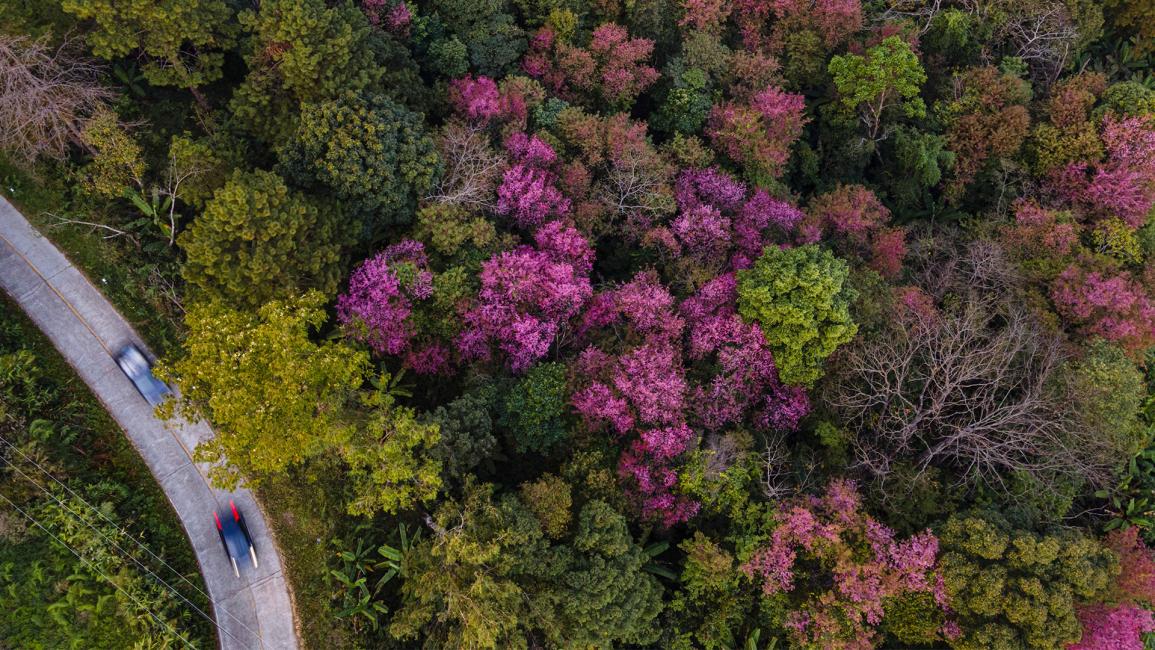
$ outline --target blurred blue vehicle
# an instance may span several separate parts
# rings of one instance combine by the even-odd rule
[[[121,369],[134,384],[137,389],[150,405],[157,406],[163,402],[172,392],[169,386],[155,377],[151,371],[151,365],[141,350],[134,344],[130,343],[125,345],[115,354],[114,358]]]
[[[254,569],[259,567],[256,551],[243,516],[237,508],[234,502],[230,499],[229,503],[230,509],[214,513],[215,523],[223,546],[231,562],[235,575],[240,578],[240,566],[250,564]]]

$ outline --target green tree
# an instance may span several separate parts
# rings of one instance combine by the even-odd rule
[[[188,258],[181,272],[185,279],[206,297],[223,300],[233,305],[254,308],[274,298],[282,298],[306,289],[317,289],[327,296],[335,292],[339,276],[340,247],[337,242],[337,221],[331,211],[322,211],[298,194],[291,192],[279,176],[267,171],[242,172],[238,170],[207,204],[204,211],[177,240]]]
[[[389,627],[390,634],[400,640],[415,639],[423,635],[432,647],[459,648],[527,648],[522,627],[532,625],[531,605],[534,601],[518,582],[516,577],[547,550],[543,534],[533,514],[511,494],[494,500],[492,486],[471,484],[466,486],[461,503],[449,501],[438,508],[432,519],[434,534],[415,549],[410,557],[409,574],[401,589],[403,604],[394,614]]]
[[[615,647],[625,645],[646,645],[658,641],[659,633],[656,622],[663,609],[663,588],[654,576],[642,569],[651,558],[632,538],[625,517],[605,502],[594,500],[583,506],[577,518],[575,535],[568,548],[552,549],[563,557],[568,549],[569,561],[556,575],[556,569],[547,565],[535,573],[552,579],[542,600],[555,602],[556,609],[544,619],[550,627],[545,631],[555,647]]]
[[[439,443],[433,454],[441,463],[444,483],[459,482],[469,475],[476,467],[491,457],[498,448],[498,443],[493,434],[494,419],[492,413],[496,400],[496,387],[491,383],[486,383],[470,390],[446,404],[438,407],[430,414],[428,419],[439,426],[441,434]]]
[[[348,95],[336,100],[304,105],[301,110],[300,125],[295,137],[281,152],[282,163],[291,176],[307,184],[314,181],[328,186],[356,212],[364,217],[364,229],[371,240],[383,235],[383,226],[411,222],[418,199],[430,190],[440,170],[440,161],[434,142],[425,131],[423,116],[412,112],[381,95],[362,96]]]
[[[572,488],[564,479],[546,472],[538,480],[522,484],[519,491],[521,499],[537,518],[545,534],[552,539],[559,539],[565,535],[572,519]]]
[[[542,363],[533,367],[513,387],[506,395],[502,420],[512,436],[518,453],[528,451],[545,453],[570,436],[564,417],[568,409],[568,397],[566,383],[566,365],[561,363]]]
[[[390,377],[376,379],[377,388],[363,400],[371,410],[367,424],[343,449],[342,453],[350,468],[350,487],[353,497],[348,507],[350,514],[370,516],[380,511],[393,514],[435,497],[441,486],[441,463],[430,454],[440,440],[438,424],[417,421],[415,410],[396,404],[395,391],[390,390]]]
[[[1081,629],[1076,613],[1076,604],[1104,598],[1119,571],[1118,558],[1093,539],[1071,532],[1042,535],[1022,530],[1013,530],[994,515],[955,515],[944,525],[940,535],[940,565],[955,616],[963,634],[949,643],[960,650],[1003,650],[1060,648],[1080,639]]]
[[[426,643],[434,647],[471,648],[529,648],[531,638],[550,647],[613,647],[619,645],[652,643],[659,637],[655,622],[662,609],[662,587],[652,575],[642,570],[651,558],[631,537],[625,517],[602,501],[590,501],[580,510],[571,541],[550,545],[535,514],[513,493],[494,498],[494,486],[469,484],[461,503],[446,502],[433,517],[434,535],[414,550],[408,576],[402,588],[403,604],[392,620],[389,633],[401,640],[425,636]]]
[[[117,59],[138,51],[145,55],[142,71],[149,83],[158,86],[174,86],[191,89],[211,83],[221,77],[225,52],[234,46],[237,29],[230,3],[225,0],[63,0],[61,7],[81,20],[92,20],[96,27],[85,34],[94,54],[105,59]]]
[[[353,430],[344,408],[365,379],[369,363],[367,353],[333,341],[314,343],[309,332],[326,322],[324,295],[312,290],[299,297],[268,302],[255,313],[233,309],[218,302],[194,303],[188,310],[185,321],[189,331],[185,344],[185,356],[161,373],[174,376],[182,391],[182,405],[200,412],[218,427],[216,437],[196,450],[198,458],[209,461],[227,459],[235,469],[216,467],[212,475],[221,485],[234,485],[238,470],[252,480],[266,473],[280,471],[348,440]]]
[[[263,0],[257,9],[243,11],[238,16],[239,23],[253,34],[246,59],[250,73],[235,91],[231,105],[235,118],[253,133],[272,143],[285,141],[295,131],[300,102],[317,102],[336,98],[347,92],[360,92],[380,80],[387,72],[377,61],[370,39],[371,29],[364,15],[347,1],[330,6],[325,0]]]
[[[788,384],[811,385],[822,376],[822,362],[839,346],[853,339],[858,329],[848,311],[856,294],[847,282],[849,271],[846,263],[828,251],[811,244],[786,250],[773,246],[767,247],[752,269],[738,272],[738,309],[743,318],[759,324],[772,351],[782,380]]]
[[[887,111],[898,107],[908,118],[926,117],[926,106],[919,95],[921,86],[928,78],[917,56],[906,41],[897,36],[890,36],[877,45],[868,49],[865,55],[850,54],[834,56],[828,65],[840,98],[841,105],[848,110],[857,113],[865,126],[871,141],[886,139],[890,132],[883,128]]]
[[[675,637],[677,647],[698,647],[714,650],[737,647],[741,638],[736,638],[754,606],[753,590],[742,589],[743,577],[733,554],[699,531],[695,531],[693,536],[682,541],[678,547],[686,555],[680,579],[682,588],[675,593],[667,611],[674,623],[671,635]]]

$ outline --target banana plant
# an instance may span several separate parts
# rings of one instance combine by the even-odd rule
[[[138,231],[149,226],[154,226],[158,228],[171,247],[175,241],[176,214],[172,195],[161,193],[159,188],[155,187],[146,195],[135,189],[126,189],[126,196],[144,217],[133,221],[126,226],[126,230]]]
[[[669,547],[669,542],[664,541],[660,541],[651,544],[646,547],[643,552],[651,560],[642,567],[644,571],[675,582],[678,578],[677,574],[662,564],[658,562],[655,558],[666,551]]]
[[[341,608],[336,615],[340,618],[362,618],[376,631],[379,627],[379,617],[389,611],[388,607],[377,598],[384,586],[397,576],[407,577],[408,558],[411,551],[420,539],[420,529],[412,537],[403,523],[398,528],[400,543],[399,547],[383,544],[374,549],[371,544],[366,544],[364,538],[359,538],[356,547],[350,550],[340,550],[335,554],[341,563],[340,569],[330,569],[330,578],[340,585]],[[358,532],[365,530],[363,526],[358,528]]]

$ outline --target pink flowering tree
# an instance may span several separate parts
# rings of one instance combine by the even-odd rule
[[[1132,527],[1125,530],[1114,529],[1106,537],[1103,544],[1119,556],[1120,569],[1111,596],[1112,603],[1090,604],[1079,608],[1078,617],[1083,630],[1082,640],[1067,646],[1067,650],[1096,650],[1106,648],[1121,650],[1140,650],[1144,648],[1143,633],[1155,632],[1155,618],[1143,604],[1155,604],[1155,556],[1140,538],[1138,528]]]
[[[746,185],[715,168],[684,170],[677,179],[675,197],[680,210],[669,226],[638,222],[634,224],[647,228],[639,238],[643,245],[663,251],[676,263],[690,262],[713,275],[728,270],[749,268],[762,253],[765,246],[787,241],[803,219],[803,213],[790,203],[772,197],[764,190],[759,189],[748,195]]]
[[[561,217],[569,212],[571,204],[556,185],[557,178],[552,169],[558,157],[551,147],[535,135],[529,136],[523,133],[515,133],[508,138],[506,147],[515,163],[504,173],[497,194],[496,210],[499,214],[507,216],[518,226],[524,228],[533,228],[547,221]]]
[[[894,278],[900,273],[906,253],[905,233],[903,229],[890,226],[891,214],[872,191],[862,185],[840,185],[833,190],[817,197],[812,201],[805,220],[800,228],[799,243],[813,243],[828,238],[844,251],[853,253],[868,261],[871,267],[887,278]]]
[[[532,77],[537,78],[554,92],[567,99],[586,102],[593,106],[626,110],[633,104],[637,97],[660,77],[657,70],[646,64],[652,53],[654,44],[650,39],[630,37],[625,27],[612,23],[607,23],[595,28],[588,48],[579,48],[559,40],[549,28],[540,29],[531,40],[530,49],[523,61],[523,69]]]
[[[706,284],[699,292],[682,303],[681,311],[689,326],[688,357],[695,362],[711,362],[710,366],[716,368],[715,374],[691,389],[691,401],[697,422],[707,431],[717,431],[727,426],[743,424],[749,421],[757,427],[766,429],[793,430],[809,411],[809,400],[804,388],[782,385],[771,353],[757,324],[745,323],[736,313],[737,281],[734,273],[727,273]]]
[[[1078,618],[1083,630],[1081,641],[1067,646],[1067,650],[1141,650],[1145,647],[1143,639],[1144,633],[1155,631],[1155,620],[1150,610],[1134,604],[1127,603],[1118,605],[1092,605],[1080,607],[1078,611]]]
[[[928,594],[944,614],[949,611],[945,586],[937,570],[938,539],[928,530],[904,540],[896,540],[894,532],[862,511],[860,498],[852,481],[834,480],[821,497],[809,497],[782,507],[777,514],[777,524],[765,546],[759,548],[741,569],[760,584],[765,595],[787,594],[798,608],[788,614],[786,626],[791,639],[799,646],[866,650],[877,645],[877,628],[885,616],[884,606],[889,599],[914,594]],[[943,635],[954,633],[944,626]]]
[[[481,289],[472,306],[463,315],[464,329],[457,339],[458,350],[465,359],[490,359],[496,349],[512,371],[521,373],[545,356],[558,337],[567,329],[570,320],[579,314],[591,297],[592,289],[588,275],[593,255],[583,237],[568,227],[551,225],[541,232],[539,242],[544,248],[524,246],[498,254],[483,264],[479,277]]]
[[[495,81],[485,76],[474,77],[468,76],[451,81],[449,85],[449,100],[456,113],[470,123],[485,126],[495,122],[513,119],[517,120],[524,119],[526,111],[524,98],[515,93],[501,91]]]
[[[1155,205],[1155,116],[1116,118],[1109,115],[1104,118],[1101,136],[1106,152],[1106,159],[1093,165],[1083,162],[1071,163],[1055,178],[1055,184],[1060,195],[1074,201],[1099,218],[1118,217],[1132,228],[1138,228],[1145,224]]]
[[[596,337],[601,345],[589,345],[576,361],[576,373],[581,383],[570,401],[590,430],[608,429],[615,437],[630,440],[619,461],[619,477],[625,482],[628,495],[644,517],[668,527],[689,519],[697,512],[699,505],[676,492],[677,465],[682,455],[696,446],[697,436],[686,424],[688,386],[681,350],[681,338],[685,326],[676,311],[676,301],[653,272],[640,274],[625,285],[599,293],[592,301],[578,332],[584,338]]]
[[[1085,336],[1097,336],[1116,343],[1129,352],[1139,354],[1155,345],[1155,303],[1142,283],[1135,281],[1126,271],[1115,274],[1089,270],[1079,265],[1071,265],[1061,273],[1052,285],[1051,296],[1059,314]]]
[[[777,52],[782,49],[785,39],[790,33],[805,30],[818,34],[827,48],[834,48],[863,27],[863,12],[860,0],[738,0],[733,3],[737,21],[745,45],[749,50],[766,49]]]
[[[412,13],[404,0],[360,0],[360,5],[370,24],[380,27],[389,32],[402,36],[406,35],[413,18]]]
[[[805,102],[803,95],[788,93],[770,85],[753,96],[748,103],[727,102],[714,107],[711,111],[706,128],[706,133],[715,149],[748,169],[759,180],[773,180],[780,176],[789,158],[792,145],[801,135],[803,127],[809,120],[804,116]]]
[[[336,307],[337,317],[349,337],[367,344],[376,354],[399,355],[411,355],[418,369],[430,369],[430,363],[423,361],[431,355],[437,355],[438,346],[413,347],[415,333],[412,318],[415,304],[430,299],[433,293],[433,278],[422,243],[406,240],[389,247],[361,264],[351,275],[348,290],[338,297]]]

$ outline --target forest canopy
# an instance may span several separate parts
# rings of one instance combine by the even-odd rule
[[[67,209],[137,267],[126,291],[151,306],[150,322],[170,343],[161,371],[183,389],[179,408],[210,417],[220,434],[200,456],[228,462],[217,480],[315,498],[330,539],[287,547],[307,646],[426,648],[1143,648],[1155,627],[1155,281],[1155,7],[1149,0],[597,0],[207,0],[148,3],[125,0],[0,1],[0,170],[24,189],[57,187]]]

